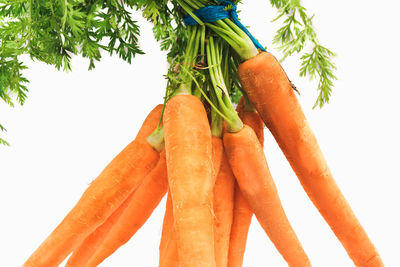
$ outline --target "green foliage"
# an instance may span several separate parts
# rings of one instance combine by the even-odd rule
[[[329,61],[330,57],[334,56],[334,53],[328,49],[320,45],[315,45],[312,52],[304,54],[301,59],[302,59],[302,65],[300,71],[300,76],[304,76],[309,75],[310,78],[313,78],[318,75],[320,78],[318,87],[319,95],[315,104],[314,107],[318,106],[321,108],[324,104],[329,102],[329,98],[331,94],[331,89],[333,85],[333,81],[337,77],[332,73],[336,68],[333,63]]]
[[[136,2],[125,3],[121,1],[111,0],[102,1],[96,0],[68,0],[53,0],[49,1],[39,0],[1,0],[0,5],[0,38],[1,85],[0,89],[4,96],[5,101],[11,105],[12,99],[9,93],[16,93],[21,105],[25,97],[26,88],[23,84],[28,81],[20,75],[24,65],[19,60],[19,55],[28,54],[34,60],[38,60],[67,71],[71,70],[71,56],[79,54],[89,59],[89,70],[95,67],[95,61],[101,60],[101,49],[111,54],[116,53],[125,61],[130,62],[135,55],[143,53],[138,45],[139,26],[131,18],[131,12],[126,9]],[[12,71],[4,71],[12,66]]]
[[[10,146],[9,145],[9,143],[0,137],[0,145]],[[6,132],[6,130],[0,123],[0,131],[5,132]]]
[[[319,95],[314,107],[318,106],[321,108],[326,103],[328,103],[332,91],[333,81],[337,79],[333,73],[336,68],[331,58],[336,55],[328,49],[322,46],[319,42],[314,28],[312,24],[313,17],[308,16],[305,9],[301,4],[299,0],[270,0],[272,6],[278,9],[279,15],[273,20],[276,21],[283,18],[283,25],[277,32],[273,40],[274,44],[278,45],[278,49],[283,52],[283,60],[294,53],[301,53],[309,42],[313,45],[312,52],[303,54],[301,58],[302,62],[300,72],[300,76],[308,76],[312,79],[319,77],[319,82],[318,87]]]
[[[28,80],[23,74],[26,67],[21,60],[21,55],[29,55],[32,60],[44,62],[60,70],[71,71],[71,56],[81,55],[89,60],[89,70],[94,68],[97,61],[101,60],[102,52],[117,55],[129,64],[137,54],[144,54],[137,41],[140,34],[138,23],[132,19],[132,9],[140,10],[143,16],[153,24],[153,33],[162,50],[168,51],[167,58],[170,68],[166,77],[169,81],[166,99],[173,93],[170,89],[182,84],[182,77],[186,76],[187,83],[191,85],[191,90],[200,97],[200,92],[197,88],[206,84],[205,71],[201,69],[205,62],[199,59],[204,58],[204,42],[200,41],[200,51],[191,56],[190,60],[194,65],[187,66],[184,55],[189,42],[189,30],[183,23],[182,19],[188,11],[208,5],[218,5],[218,0],[46,0],[0,0],[0,98],[7,104],[14,107],[15,103],[23,105],[26,99],[28,90],[27,86]],[[319,96],[315,106],[321,106],[329,101],[334,79],[333,71],[335,67],[331,60],[334,55],[331,51],[319,44],[312,23],[312,17],[308,17],[299,0],[270,0],[272,6],[280,10],[276,20],[283,19],[283,25],[278,31],[274,41],[284,53],[284,58],[295,53],[300,53],[309,42],[314,45],[312,51],[302,55],[301,76],[319,77]],[[226,82],[231,100],[236,103],[241,96],[240,85],[236,74],[239,61],[231,52],[232,57],[227,59],[231,80]],[[231,45],[244,36],[239,34],[224,22],[214,24],[214,31],[218,29],[225,34],[231,33]],[[178,74],[179,70],[189,72],[187,75]],[[238,47],[248,45],[245,39]],[[0,138],[0,145],[9,143]],[[1,132],[6,130],[0,125]],[[240,0],[234,0],[236,5]]]
[[[89,59],[89,69],[95,68],[95,62],[100,60],[102,50],[112,54],[116,53],[124,60],[130,63],[134,55],[143,53],[138,44],[139,28],[136,22],[131,17],[131,12],[126,9],[137,5],[139,1],[94,0],[0,0],[0,96],[9,106],[14,106],[15,99],[22,106],[26,98],[27,89],[26,85],[28,81],[21,72],[26,68],[20,59],[20,55],[27,54],[33,59],[55,66],[58,70],[62,69],[66,71],[71,70],[71,56],[79,54]]]

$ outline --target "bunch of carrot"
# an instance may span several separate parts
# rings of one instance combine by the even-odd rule
[[[289,266],[312,266],[285,213],[263,151],[264,125],[270,130],[299,179],[304,189],[346,250],[356,266],[373,267],[383,266],[380,256],[337,186],[295,95],[291,84],[279,63],[270,53],[258,51],[233,24],[223,21],[217,24],[190,26],[186,53],[175,68],[176,80],[170,81],[165,104],[156,106],[148,115],[135,139],[118,155],[90,185],[79,201],[58,226],[23,265],[27,267],[57,266],[71,254],[66,266],[97,266],[131,238],[146,221],[168,191],[166,208],[159,250],[159,266],[180,266],[233,267],[242,266],[248,231],[253,214]],[[243,94],[236,110],[230,96],[234,86],[239,87]],[[229,28],[238,35],[229,41]],[[235,46],[235,39],[240,43]]]

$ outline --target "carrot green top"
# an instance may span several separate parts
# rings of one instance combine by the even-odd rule
[[[207,102],[212,102],[210,92],[205,89],[211,77],[207,78],[206,51],[205,41],[210,34],[216,34],[237,52],[228,59],[229,68],[236,69],[237,63],[255,56],[262,47],[241,24],[236,13],[236,4],[240,1],[210,0],[137,0],[49,1],[9,0],[0,2],[0,98],[11,107],[16,103],[23,105],[27,96],[28,88],[28,80],[23,71],[27,68],[20,57],[27,54],[36,61],[41,61],[54,66],[60,70],[71,71],[71,57],[78,54],[89,59],[89,70],[94,68],[97,61],[101,60],[101,52],[106,50],[110,55],[117,54],[121,59],[131,63],[136,54],[144,54],[137,42],[140,34],[137,22],[132,19],[132,9],[140,10],[144,18],[153,23],[153,32],[162,49],[168,51],[167,58],[171,67],[167,75],[170,88],[178,86],[179,90],[167,90],[166,100],[173,94],[186,92],[197,96]],[[319,94],[316,107],[328,102],[335,77],[333,73],[335,67],[331,60],[334,53],[320,44],[312,24],[312,17],[308,16],[305,9],[298,0],[270,0],[271,4],[279,13],[275,21],[279,21],[283,24],[274,38],[274,43],[283,53],[285,58],[295,53],[302,53],[300,76],[319,77]],[[235,102],[241,94],[237,86],[226,85],[231,101]],[[209,20],[204,17],[204,9],[208,15],[221,18],[217,20]],[[312,49],[304,53],[304,49],[310,42]],[[231,83],[237,83],[235,75],[230,75]],[[7,145],[6,141],[0,137],[0,144]],[[5,128],[0,123],[0,132],[5,132]]]

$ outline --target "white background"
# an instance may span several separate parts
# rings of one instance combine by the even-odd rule
[[[11,143],[11,147],[0,147],[0,266],[9,267],[20,266],[71,209],[87,186],[116,154],[132,140],[148,112],[162,100],[166,82],[163,77],[166,71],[165,53],[161,53],[152,35],[150,26],[137,13],[133,16],[142,26],[141,46],[147,54],[136,58],[131,66],[115,57],[111,58],[105,55],[94,71],[87,71],[87,61],[78,57],[73,60],[73,73],[61,73],[42,63],[26,61],[30,68],[25,72],[29,80],[29,96],[25,106],[12,109],[0,103],[0,121],[9,131],[1,136]],[[400,233],[399,160],[400,143],[399,139],[400,87],[398,82],[400,55],[398,1],[326,1],[308,0],[303,2],[310,14],[317,13],[314,21],[321,42],[337,53],[336,61],[338,77],[330,104],[322,109],[311,110],[316,97],[316,83],[298,76],[299,61],[294,57],[284,62],[284,68],[301,93],[299,98],[337,182],[366,230],[380,252],[387,267],[400,266],[398,254]],[[346,253],[329,228],[307,197],[271,135],[266,131],[265,152],[287,214],[314,266],[321,267],[353,266]],[[165,198],[148,221],[130,242],[105,261],[101,266],[158,266],[158,246],[165,203]],[[270,23],[276,14],[267,1],[248,1],[240,7],[242,21],[260,41],[279,57],[271,42],[278,25]],[[250,230],[244,266],[287,266],[254,218]]]

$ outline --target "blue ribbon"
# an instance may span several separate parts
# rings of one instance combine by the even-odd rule
[[[214,6],[207,6],[194,11],[193,10],[193,14],[199,18],[202,22],[209,23],[224,19],[229,18],[243,31],[247,34],[252,41],[255,46],[259,49],[266,51],[262,45],[257,41],[243,24],[239,21],[237,13],[237,9],[236,5],[229,1],[222,0],[218,2],[222,5]],[[194,18],[189,15],[183,18],[183,22],[188,26],[198,25],[198,22]],[[232,8],[228,10],[225,10],[227,6]]]

